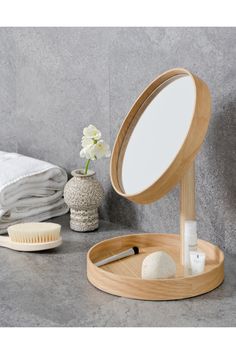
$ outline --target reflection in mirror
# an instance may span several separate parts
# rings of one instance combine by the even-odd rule
[[[196,98],[196,91],[194,82],[191,76],[187,75],[178,75],[166,82],[156,90],[149,101],[145,103],[145,108],[141,107],[142,112],[139,112],[137,122],[129,138],[124,154],[121,175],[121,183],[126,194],[136,194],[147,188],[162,176],[174,160],[182,146],[187,135],[190,127],[194,111]]]

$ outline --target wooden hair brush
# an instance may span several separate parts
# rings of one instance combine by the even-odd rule
[[[0,246],[19,251],[31,252],[44,250],[54,248],[60,246],[62,242],[62,239],[60,235],[61,225],[54,223],[32,222],[34,223],[23,223],[10,226],[7,230],[10,237],[0,236]]]

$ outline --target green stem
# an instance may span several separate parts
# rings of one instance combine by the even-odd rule
[[[87,175],[88,169],[91,159],[88,159],[86,162],[84,174]]]

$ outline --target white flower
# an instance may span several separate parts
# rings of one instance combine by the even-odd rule
[[[85,148],[87,148],[94,144],[94,140],[90,138],[88,138],[85,136],[83,136],[82,139],[81,144],[82,142],[82,147]]]
[[[87,138],[98,140],[101,138],[101,133],[95,126],[90,124],[89,126],[84,128],[83,131],[84,136]]]
[[[103,157],[110,157],[111,154],[110,149],[108,144],[106,144],[104,140],[99,140],[97,143],[92,146],[91,145],[90,151],[90,155],[92,160],[97,159],[101,159]]]
[[[82,149],[81,149],[80,153],[80,157],[83,158],[90,159],[90,151],[91,147],[86,148],[86,147]]]
[[[101,139],[101,133],[95,126],[91,125],[87,126],[89,127],[84,128],[83,133],[84,135],[81,140],[82,148],[80,152],[80,157],[88,160],[86,163],[85,174],[87,173],[88,167],[90,160],[94,160],[103,158],[104,157],[109,157],[111,154],[109,146],[105,141]]]

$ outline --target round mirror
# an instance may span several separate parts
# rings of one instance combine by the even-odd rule
[[[149,203],[163,196],[178,182],[194,158],[204,138],[207,128],[210,115],[210,96],[208,88],[204,82],[184,69],[174,69],[165,73],[152,82],[140,96],[125,119],[118,134],[113,151],[111,162],[111,178],[113,186],[117,192],[131,200],[141,203]]]
[[[152,95],[152,100],[141,115],[132,132],[125,150],[122,164],[121,177],[122,185],[125,193],[130,194],[136,194],[148,187],[164,173],[174,160],[184,141],[188,133],[192,118],[196,99],[196,92],[194,82],[190,76],[176,76],[165,83]]]

